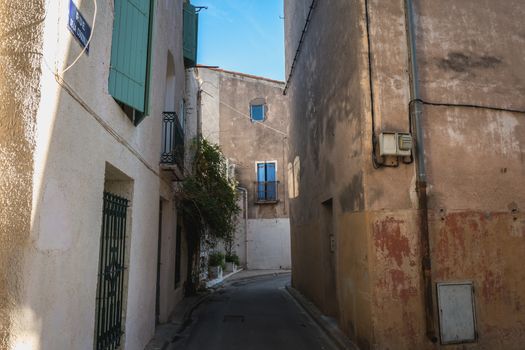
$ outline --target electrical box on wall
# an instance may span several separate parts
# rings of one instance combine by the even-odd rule
[[[451,344],[475,342],[477,338],[475,309],[474,298],[474,292],[472,282],[453,282],[451,283],[437,283],[437,298],[439,313],[440,335],[442,344]]]
[[[410,133],[387,132],[382,132],[379,136],[379,142],[380,156],[400,156],[404,157],[412,155],[413,139]]]

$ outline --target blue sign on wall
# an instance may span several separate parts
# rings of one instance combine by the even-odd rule
[[[69,29],[78,41],[83,48],[86,47],[86,52],[89,54],[89,45],[87,46],[89,38],[91,34],[91,28],[86,21],[73,2],[73,0],[70,0],[69,14],[68,27]]]

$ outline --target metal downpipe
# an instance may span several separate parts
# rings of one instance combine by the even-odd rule
[[[428,219],[427,176],[426,170],[425,157],[424,135],[422,125],[423,105],[420,97],[419,76],[417,60],[417,55],[415,21],[413,0],[405,0],[405,9],[407,28],[407,39],[409,47],[410,57],[410,80],[411,100],[409,106],[409,110],[412,130],[415,134],[416,156],[416,170],[417,174],[416,191],[418,198],[418,205],[420,236],[421,254],[421,259],[426,327],[426,335],[431,342],[436,343],[437,341],[435,326],[434,307],[432,281],[432,268],[430,248],[430,241]]]

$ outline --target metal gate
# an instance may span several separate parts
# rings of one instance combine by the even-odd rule
[[[123,295],[124,283],[125,259],[126,218],[128,205],[128,200],[108,192],[104,192],[103,215],[99,264],[96,313],[96,350],[118,349],[121,343],[122,329]]]

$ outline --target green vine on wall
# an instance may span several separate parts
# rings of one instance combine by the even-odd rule
[[[188,254],[186,294],[191,295],[195,293],[200,285],[200,249],[203,236],[212,241],[222,240],[229,246],[233,240],[236,226],[236,218],[240,210],[237,204],[236,180],[228,178],[227,162],[218,145],[212,143],[202,138],[196,138],[191,146],[194,156],[190,173],[185,177],[178,191],[177,191],[183,213],[188,249]]]
[[[185,220],[193,229],[200,239],[206,231],[211,238],[220,239],[226,241],[231,240],[234,234],[236,225],[236,216],[240,210],[237,204],[237,193],[234,179],[229,179],[227,173],[227,165],[226,160],[218,145],[212,143],[202,138],[193,142],[195,154],[191,173],[183,180],[180,192]]]

